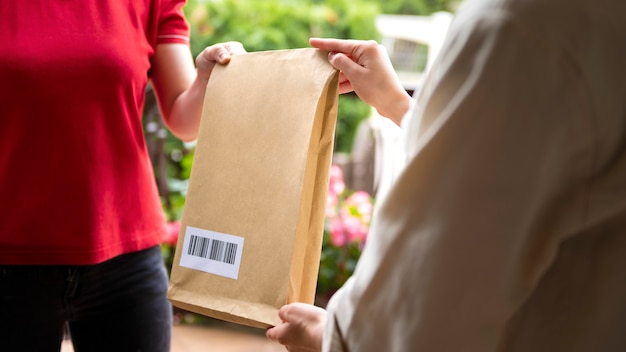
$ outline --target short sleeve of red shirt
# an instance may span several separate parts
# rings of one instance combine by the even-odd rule
[[[161,0],[161,16],[159,16],[159,22],[156,40],[156,44],[169,43],[178,43],[189,44],[189,27],[183,13],[183,8],[186,1],[176,0]]]

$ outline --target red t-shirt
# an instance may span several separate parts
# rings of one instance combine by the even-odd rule
[[[146,86],[156,45],[162,43],[188,43],[189,29],[182,12],[183,0],[137,0],[127,1],[105,0],[23,1],[0,1],[0,39],[0,264],[94,264],[124,253],[140,250],[159,244],[165,231],[163,213],[143,135],[141,120]]]

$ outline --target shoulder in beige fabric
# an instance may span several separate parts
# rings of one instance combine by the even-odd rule
[[[620,0],[469,0],[458,12],[439,57],[432,69],[406,127],[408,163],[375,214],[369,238],[355,273],[347,285],[331,298],[323,351],[377,352],[424,351],[528,352],[581,351],[619,352],[625,350],[626,294],[626,84],[626,3]]]

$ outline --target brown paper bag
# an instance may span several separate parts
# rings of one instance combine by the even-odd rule
[[[276,311],[283,305],[294,301],[313,303],[318,274],[324,223],[326,197],[336,121],[338,73],[327,61],[327,54],[316,49],[309,48],[249,53],[233,57],[228,65],[215,67],[208,85],[179,239],[172,268],[168,298],[174,305],[184,309],[230,322],[263,328],[280,324]]]

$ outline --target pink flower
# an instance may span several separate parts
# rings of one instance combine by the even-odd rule
[[[343,193],[345,189],[345,184],[343,180],[343,172],[341,168],[336,164],[332,164],[330,169],[329,186],[329,192],[335,195],[339,195]]]
[[[333,192],[328,192],[327,194],[326,205],[326,209],[325,214],[327,218],[331,218],[336,216],[337,214],[338,198],[337,194],[331,193]]]
[[[342,219],[343,221],[343,226],[349,243],[350,242],[360,242],[364,240],[367,233],[367,229],[359,218],[349,215]]]
[[[351,214],[357,215],[361,218],[363,222],[369,224],[373,210],[373,206],[370,195],[366,192],[362,191],[357,191],[351,195],[346,199],[344,204],[351,209]]]
[[[320,265],[325,270],[320,270],[320,278],[318,285],[323,290],[332,290],[341,286],[352,273],[353,265],[360,255],[366,241],[373,210],[373,199],[368,193],[361,191],[354,192],[346,188],[343,178],[342,169],[336,165],[331,165],[326,203],[326,221],[324,231],[324,245],[322,249],[322,257]]]
[[[345,246],[348,242],[348,238],[344,232],[344,227],[342,221],[339,217],[336,217],[331,220],[329,231],[330,235],[331,244],[336,247],[341,247]]]

